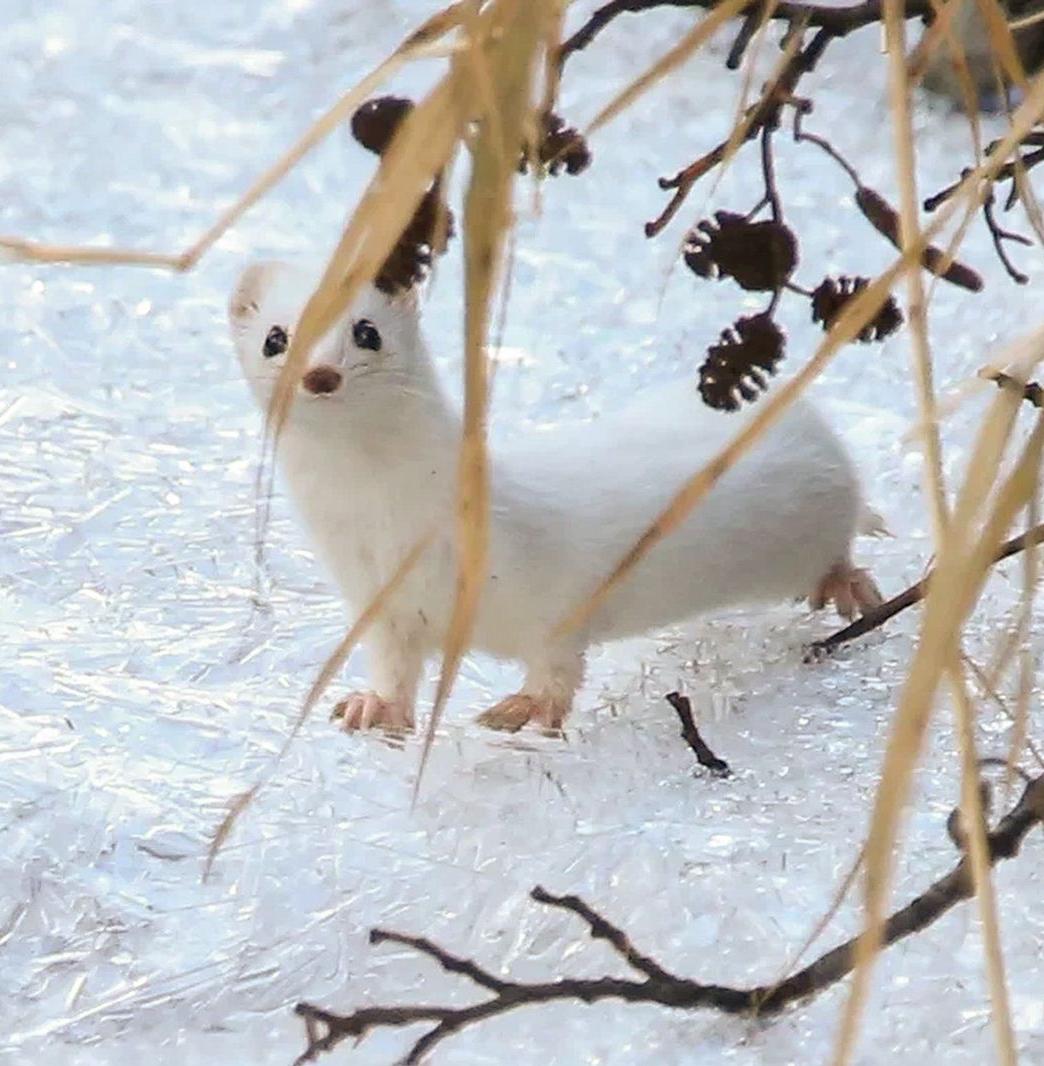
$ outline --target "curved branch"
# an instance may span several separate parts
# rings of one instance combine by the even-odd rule
[[[609,976],[577,979],[565,978],[539,983],[516,982],[495,977],[476,963],[453,956],[426,938],[379,932],[372,938],[407,944],[452,972],[461,973],[496,993],[487,1000],[465,1007],[406,1006],[361,1008],[344,1016],[301,1002],[295,1011],[305,1022],[307,1045],[296,1064],[312,1061],[346,1040],[362,1038],[373,1027],[400,1028],[423,1022],[435,1022],[412,1046],[403,1061],[418,1064],[435,1045],[465,1028],[518,1008],[564,1000],[588,1004],[606,999],[655,1004],[681,1009],[712,1009],[735,1015],[771,1015],[826,989],[853,971],[859,937],[850,939],[777,984],[743,989],[699,982],[671,974],[652,959],[636,951],[626,934],[575,895],[556,896],[537,886],[531,894],[535,901],[572,913],[586,923],[592,938],[605,940],[615,952],[646,979],[640,981]],[[886,947],[923,929],[975,892],[969,858],[963,854],[958,863],[944,876],[888,919],[881,934]],[[1044,825],[1044,774],[1030,781],[1018,802],[987,836],[989,865],[1016,856],[1026,836],[1036,825]]]

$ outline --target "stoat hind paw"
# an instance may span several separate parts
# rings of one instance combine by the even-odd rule
[[[845,563],[833,566],[820,581],[809,598],[812,609],[820,609],[833,602],[838,613],[848,621],[883,603],[883,596],[868,570]]]
[[[552,700],[520,693],[505,698],[477,717],[476,721],[485,727],[501,731],[516,732],[531,722],[549,731],[560,731],[567,711]]]
[[[400,732],[412,731],[414,724],[413,716],[410,708],[398,701],[385,700],[376,693],[371,691],[352,693],[337,703],[330,718],[341,720],[341,726],[346,732],[374,728],[382,728],[389,731]]]

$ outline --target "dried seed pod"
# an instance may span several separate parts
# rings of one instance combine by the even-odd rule
[[[812,321],[822,324],[824,331],[828,331],[851,300],[868,286],[869,278],[842,276],[836,279],[826,277],[812,293],[811,304]],[[894,333],[900,328],[904,320],[903,315],[894,297],[890,295],[875,316],[867,322],[854,339],[863,342],[880,341]]]
[[[440,181],[436,181],[420,202],[413,216],[374,279],[375,287],[391,296],[415,287],[427,277],[434,258],[444,253],[453,234],[453,217],[449,207],[442,201]]]
[[[409,99],[392,96],[385,96],[372,99],[362,104],[354,113],[351,120],[351,131],[353,136],[362,146],[379,155],[385,151],[399,126],[415,105]]]
[[[867,219],[894,247],[901,250],[900,216],[880,194],[868,187],[859,184],[855,196],[856,204]],[[929,246],[924,250],[921,261],[924,268],[933,274],[958,286],[976,292],[983,288],[982,278],[977,272],[956,260],[944,267],[946,257],[943,251],[933,246]]]
[[[412,217],[374,279],[375,286],[391,296],[413,288],[426,278],[435,257],[444,253],[453,234],[453,215],[442,197],[441,179],[437,177],[420,201]],[[409,100],[391,95],[370,100],[361,105],[352,116],[351,128],[354,138],[365,148],[380,155],[386,150],[399,126],[415,105]]]
[[[705,403],[710,407],[726,411],[735,411],[745,402],[752,402],[763,392],[783,355],[784,335],[766,311],[756,315],[739,318],[729,329],[722,332],[719,343],[708,348],[707,357],[699,371],[699,391]]]
[[[685,245],[684,258],[687,266],[701,278],[731,277],[746,291],[779,291],[798,263],[798,245],[792,232],[784,223],[771,220],[754,222],[734,212],[718,211],[713,222],[704,219],[689,234]]]
[[[540,140],[536,148],[536,156],[544,173],[557,176],[564,166],[569,175],[579,174],[590,165],[592,155],[584,137],[575,128],[566,126],[565,121],[551,110],[541,116]],[[527,149],[523,149],[520,156],[519,173],[527,173],[531,152]]]

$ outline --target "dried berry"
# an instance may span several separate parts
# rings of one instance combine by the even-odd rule
[[[709,347],[706,359],[700,369],[699,391],[705,403],[712,408],[728,411],[736,411],[743,402],[752,402],[767,386],[768,378],[775,374],[777,366],[783,355],[784,334],[766,312],[738,319],[730,328],[722,332],[719,343]]]
[[[822,324],[824,331],[829,331],[847,304],[869,285],[869,278],[842,276],[836,279],[826,277],[812,293],[812,320]],[[867,322],[854,339],[863,342],[880,341],[894,333],[900,328],[904,320],[903,315],[893,296],[889,296],[875,316]]]
[[[392,96],[386,96],[369,100],[360,106],[353,115],[351,121],[351,131],[353,136],[362,146],[379,155],[385,151],[400,124],[410,112],[414,105],[409,99]]]
[[[736,213],[720,211],[715,214],[715,221],[703,220],[690,233],[686,241],[684,257],[687,266],[701,278],[731,277],[746,291],[779,291],[798,263],[798,245],[792,232],[784,223],[770,220],[755,223]]]
[[[536,150],[536,156],[543,172],[557,177],[563,166],[569,175],[579,174],[589,166],[592,158],[590,150],[583,136],[575,128],[566,126],[564,120],[549,110],[541,118],[540,140]],[[530,151],[525,148],[520,155],[519,172],[524,173],[528,170]]]

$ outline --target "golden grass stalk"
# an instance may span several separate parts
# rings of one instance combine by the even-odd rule
[[[462,5],[454,2],[435,14],[407,36],[391,55],[335,102],[276,162],[257,178],[239,200],[225,211],[197,240],[181,253],[172,254],[144,252],[130,249],[48,244],[9,236],[0,237],[0,255],[11,259],[50,263],[60,262],[135,265],[183,271],[191,270],[203,255],[256,203],[287,175],[305,155],[348,120],[357,107],[389,78],[410,61],[431,54],[444,36],[459,25]]]
[[[617,94],[606,106],[602,108],[586,128],[585,135],[589,136],[597,130],[611,121],[654,85],[680,66],[715,32],[728,21],[745,10],[753,0],[722,0],[675,45],[649,68]]]
[[[1006,1066],[1015,1066],[1017,1058],[1001,944],[999,922],[986,837],[986,820],[980,783],[980,769],[974,736],[975,715],[958,655],[951,656],[947,674],[956,709],[961,761],[961,812],[965,843],[969,857],[982,926],[988,985],[991,1002],[991,1019],[995,1040],[998,1062]]]
[[[986,26],[992,51],[1007,78],[1022,90],[1026,88],[1028,80],[1004,9],[998,0],[975,0],[979,11]]]
[[[893,129],[893,143],[897,165],[900,190],[900,243],[905,247],[918,242],[920,234],[914,139],[910,103],[910,89],[906,64],[906,30],[904,0],[884,0],[883,10],[889,64],[889,98]],[[927,313],[923,277],[919,270],[911,270],[906,275],[908,297],[907,316],[911,332],[919,411],[923,427],[925,493],[928,499],[937,545],[941,542],[949,519],[942,465],[942,453],[927,324]]]
[[[941,40],[945,39],[949,61],[956,75],[961,94],[962,109],[970,128],[975,164],[981,162],[982,144],[978,94],[961,36],[954,29],[954,22],[962,13],[965,5],[973,0],[932,0],[934,19],[915,47],[906,63],[907,79],[911,87],[918,85],[926,73],[929,62],[936,52]]]
[[[263,787],[272,777],[330,682],[340,671],[350,655],[370,626],[383,610],[389,598],[394,595],[432,542],[433,534],[429,531],[409,550],[389,579],[379,590],[348,631],[326,661],[311,688],[291,729],[267,770],[250,788],[232,800],[224,817],[214,832],[204,863],[203,880],[207,879],[217,855],[231,833],[238,818],[246,810]]]
[[[1026,28],[1035,25],[1044,20],[1044,9],[1034,13],[1012,21],[1008,23],[1009,29],[1013,31]]]
[[[894,845],[913,770],[920,753],[941,678],[959,654],[959,633],[983,587],[996,549],[1016,514],[1031,498],[1039,468],[1044,423],[1039,423],[1014,470],[1001,486],[980,534],[978,528],[990,490],[995,483],[1021,398],[1008,390],[1001,390],[980,429],[953,517],[942,541],[922,620],[920,638],[893,723],[872,814],[866,852],[865,929],[857,945],[857,961],[836,1044],[833,1062],[841,1066],[850,1060],[867,996],[872,962],[879,949],[894,860]],[[1044,349],[1038,349],[1037,358],[1044,358]]]
[[[397,242],[420,201],[457,144],[468,116],[465,93],[471,81],[459,62],[453,62],[449,72],[400,124],[361,200],[348,223],[316,289],[301,312],[268,413],[268,426],[278,437],[312,348],[347,311],[364,285],[373,279]]]
[[[464,259],[466,292],[464,421],[458,475],[457,514],[457,577],[455,601],[443,649],[443,660],[417,778],[418,789],[444,707],[469,643],[487,574],[489,501],[489,467],[487,451],[488,365],[485,348],[492,300],[500,274],[505,238],[513,220],[512,193],[521,143],[532,120],[534,84],[538,52],[547,35],[557,4],[556,0],[500,0],[491,7],[495,44],[472,65],[493,74],[491,109],[483,117],[472,148],[473,164],[464,204]],[[481,49],[481,42],[472,40],[472,49]]]
[[[739,148],[745,143],[749,129],[758,116],[756,108],[747,110],[744,105],[747,92],[746,85],[739,101],[738,110],[714,182],[714,190],[723,181]],[[767,82],[762,98],[769,98],[777,89],[780,81],[794,56],[802,46],[804,37],[799,33],[793,33],[781,53]],[[771,0],[771,7],[766,9],[764,19],[768,19],[778,0]],[[748,69],[748,79],[753,71],[753,59]]]
[[[128,249],[54,244],[34,241],[17,237],[5,236],[0,238],[0,260],[48,263],[64,262],[73,264],[136,265],[162,269],[181,270],[181,256]]]
[[[762,9],[752,43],[745,55],[743,76],[735,110],[729,139],[723,157],[721,168],[724,171],[754,116],[744,117],[750,103],[751,90],[762,50],[768,35],[768,29],[779,0],[769,0]],[[795,31],[787,42],[767,84],[775,85],[790,59],[803,42],[803,34]],[[722,181],[722,175],[715,179],[715,187]]]
[[[1035,78],[1028,95],[1013,117],[1011,128],[988,159],[967,173],[949,201],[941,207],[916,240],[901,252],[896,260],[848,304],[807,364],[789,381],[763,400],[757,413],[731,441],[701,469],[685,482],[656,518],[589,597],[558,623],[556,633],[563,633],[582,627],[615,588],[656,544],[676,529],[723,475],[783,413],[811,381],[815,379],[844,345],[848,344],[879,309],[897,282],[910,270],[919,268],[924,249],[960,210],[973,210],[984,194],[984,183],[996,174],[1044,112],[1044,74]]]

